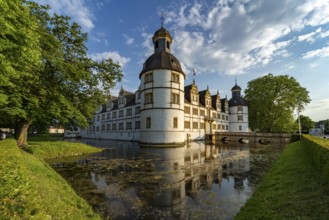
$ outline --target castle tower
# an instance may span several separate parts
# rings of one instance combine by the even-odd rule
[[[231,89],[232,94],[232,98],[229,101],[229,131],[232,132],[248,132],[248,126],[249,128],[248,121],[248,106],[246,102],[241,95],[241,87],[237,85],[237,82],[235,82],[235,86]]]
[[[141,123],[140,142],[145,145],[160,144],[164,146],[171,144],[179,145],[185,142],[184,123],[184,83],[185,75],[177,58],[170,53],[172,38],[169,32],[162,27],[156,31],[152,39],[154,46],[154,52],[145,62],[139,77],[141,81]]]

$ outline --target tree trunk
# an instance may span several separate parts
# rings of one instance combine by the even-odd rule
[[[31,122],[24,119],[23,119],[17,124],[16,129],[16,135],[17,145],[22,148],[26,146],[27,146],[27,139],[28,129],[31,124]]]

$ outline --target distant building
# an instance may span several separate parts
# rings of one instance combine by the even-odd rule
[[[63,134],[64,132],[64,128],[60,127],[58,127],[50,126],[48,130],[49,133],[52,134]]]
[[[212,96],[208,88],[205,90],[199,91],[194,79],[192,84],[185,86],[184,81],[186,77],[177,58],[170,53],[172,38],[169,32],[162,27],[156,31],[152,39],[154,44],[154,52],[145,62],[142,70],[139,75],[140,83],[139,89],[133,93],[121,88],[118,97],[113,97],[102,106],[100,106],[93,118],[90,127],[80,132],[81,137],[90,138],[95,138],[138,141],[143,144],[176,144],[182,144],[189,140],[200,140],[214,137],[215,132],[248,132],[248,107],[241,95],[241,89],[236,83],[232,90],[232,97],[228,102],[227,98],[221,98],[219,92]]]

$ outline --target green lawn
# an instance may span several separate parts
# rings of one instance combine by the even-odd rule
[[[18,148],[14,139],[7,139],[0,142],[0,219],[91,219],[100,219],[100,217],[94,213],[86,201],[79,197],[64,179],[58,174],[45,162],[37,157]],[[54,145],[40,141],[32,142],[31,140],[32,147],[30,150],[43,157],[43,155],[61,155],[53,152],[45,154],[36,149],[42,148],[45,152],[58,146],[62,146],[64,149],[69,147],[57,143]],[[63,149],[59,150],[64,153]],[[72,152],[71,148],[69,151]]]
[[[296,219],[329,219],[329,185],[322,174],[312,161],[311,157],[308,152],[307,146],[303,145],[301,140],[288,145],[279,158],[274,164],[270,171],[264,177],[252,196],[238,214],[235,219]]]
[[[85,154],[96,153],[102,151],[102,149],[89,146],[85,144],[76,142],[70,142],[64,141],[62,135],[54,134],[44,134],[40,135],[34,135],[28,138],[28,146],[24,148],[28,152],[43,159],[47,159],[63,157],[68,157],[80,155]]]

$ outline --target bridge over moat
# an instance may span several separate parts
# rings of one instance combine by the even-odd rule
[[[251,143],[265,143],[263,144],[269,143],[286,144],[290,142],[291,140],[291,136],[290,134],[278,133],[264,133],[244,132],[218,132],[216,133],[215,134],[215,142],[216,144],[224,141],[239,142],[247,140]]]

